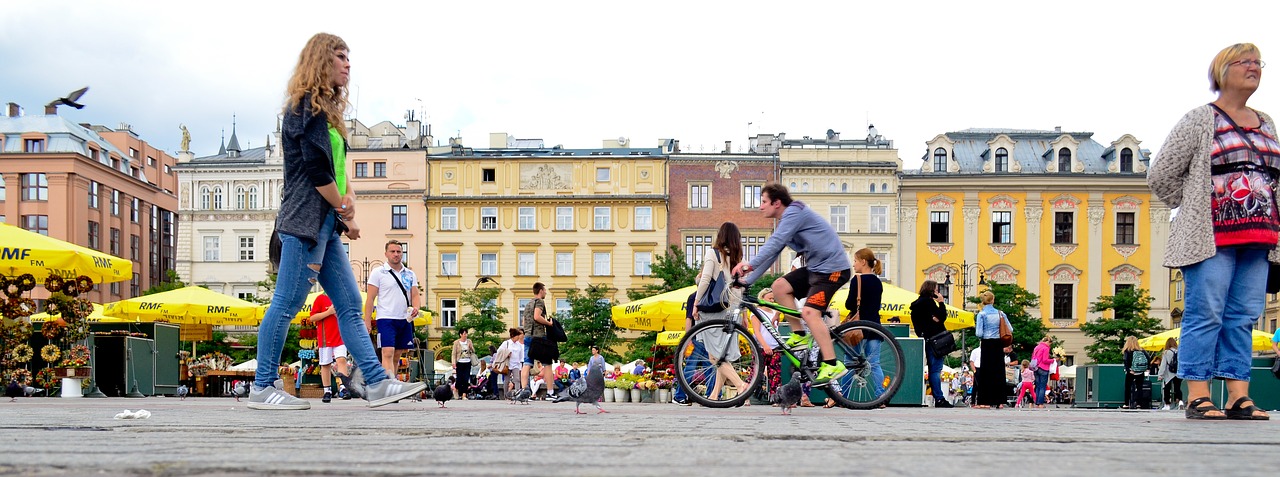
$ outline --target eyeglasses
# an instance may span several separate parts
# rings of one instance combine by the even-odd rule
[[[1255,66],[1260,69],[1265,68],[1266,63],[1261,60],[1238,60],[1228,64],[1228,66],[1238,65],[1249,66]]]

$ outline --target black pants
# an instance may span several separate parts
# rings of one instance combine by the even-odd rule
[[[1173,406],[1184,399],[1181,388],[1182,378],[1172,377],[1169,381],[1164,383],[1163,388],[1163,400],[1166,405]]]
[[[1131,408],[1137,407],[1142,381],[1146,378],[1146,374],[1136,374],[1125,372],[1125,386],[1124,399],[1125,405]],[[1141,403],[1143,408],[1149,407],[1150,403]]]
[[[466,396],[471,386],[471,363],[457,363],[455,377],[455,390],[460,397]]]

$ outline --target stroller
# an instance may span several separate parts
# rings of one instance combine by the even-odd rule
[[[475,384],[471,385],[468,391],[468,399],[489,400],[498,400],[500,396],[497,384],[497,380],[491,371],[487,369],[478,376]]]

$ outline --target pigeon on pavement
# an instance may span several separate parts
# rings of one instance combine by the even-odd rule
[[[445,402],[452,399],[453,393],[449,385],[447,383],[437,386],[433,392],[433,397],[438,403],[441,408],[445,408]]]
[[[792,408],[796,407],[801,400],[803,394],[800,379],[800,374],[797,372],[793,372],[791,380],[786,384],[780,387],[773,397],[772,401],[781,407],[783,415],[790,415]]]
[[[180,384],[176,390],[176,394],[181,400],[185,400],[189,393],[189,388],[184,384]]]
[[[12,378],[6,387],[5,396],[11,398],[10,402],[15,402],[17,397],[21,397],[24,396],[24,387]]]
[[[598,413],[608,413],[598,404],[604,393],[604,380],[603,371],[599,365],[590,366],[586,374],[580,377],[571,384],[567,390],[558,395],[553,402],[559,402],[571,400],[576,401],[575,414],[584,414],[579,409],[581,404],[590,403],[598,409]]]
[[[250,381],[240,381],[233,385],[232,390],[232,394],[237,402],[239,402],[241,397],[248,397],[250,390]]]

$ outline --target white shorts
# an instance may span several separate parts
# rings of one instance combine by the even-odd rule
[[[345,359],[348,355],[348,351],[344,344],[334,347],[322,347],[318,349],[319,364],[323,366],[332,364],[335,360],[335,358],[341,358]]]

